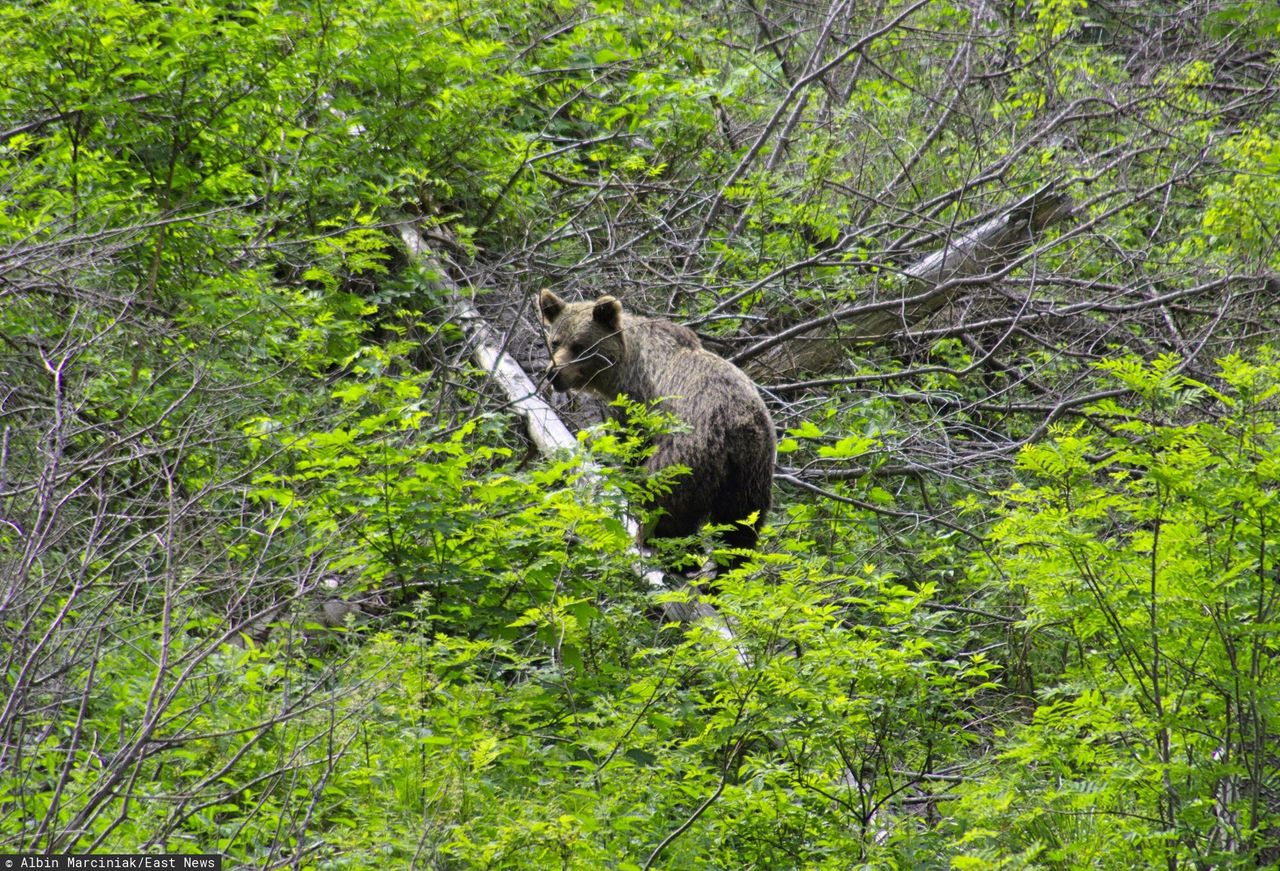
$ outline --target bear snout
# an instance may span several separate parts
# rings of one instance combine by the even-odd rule
[[[568,392],[570,388],[564,376],[562,368],[553,361],[548,364],[545,371],[544,377],[551,385],[553,389],[558,392]]]

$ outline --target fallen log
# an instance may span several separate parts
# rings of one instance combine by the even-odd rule
[[[943,247],[903,270],[887,298],[859,301],[790,326],[757,341],[730,358],[760,382],[790,380],[805,374],[828,372],[843,362],[850,346],[880,340],[904,330],[943,308],[964,291],[1002,276],[1021,262],[1023,253],[1044,229],[1073,215],[1071,198],[1050,183],[970,232],[949,237]]]

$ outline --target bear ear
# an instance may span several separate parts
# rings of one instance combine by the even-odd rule
[[[622,311],[621,303],[614,296],[606,295],[597,299],[593,308],[593,321],[609,329],[615,330],[620,327]]]
[[[543,289],[539,296],[539,307],[544,323],[550,326],[560,315],[566,306],[565,302],[550,290]]]

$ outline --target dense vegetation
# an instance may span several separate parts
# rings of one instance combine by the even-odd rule
[[[658,0],[178,2],[49,0],[0,8],[0,852],[223,852],[228,867],[627,868],[1252,868],[1280,863],[1280,309],[1280,11],[1269,1],[663,2]],[[703,593],[733,631],[664,622],[657,594],[639,579],[622,522],[627,494],[652,485],[625,470],[646,442],[641,428],[588,427],[578,455],[535,456],[506,397],[470,359],[454,291],[474,301],[531,371],[542,364],[530,300],[543,286],[572,299],[610,290],[635,309],[679,318],[759,381],[782,432],[775,505],[759,556]],[[1046,190],[1072,208],[973,275],[924,292],[903,273],[931,252]],[[435,256],[407,257],[394,225],[413,219]],[[580,427],[596,410],[564,406]]]

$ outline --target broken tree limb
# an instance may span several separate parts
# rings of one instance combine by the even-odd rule
[[[1021,254],[1044,229],[1073,215],[1071,198],[1050,182],[1008,209],[1005,213],[980,225],[972,231],[949,238],[944,246],[903,271],[898,293],[890,298],[855,303],[791,326],[755,343],[731,358],[753,377],[763,381],[795,378],[802,374],[828,371],[844,360],[847,347],[893,335],[943,308],[967,288],[998,278],[1021,262]],[[835,328],[817,337],[809,335],[823,328]]]
[[[412,259],[431,268],[440,283],[455,302],[452,318],[458,323],[469,343],[474,361],[502,388],[513,408],[524,420],[531,440],[542,454],[547,455],[558,449],[576,450],[577,441],[552,408],[538,395],[536,386],[516,361],[502,349],[499,338],[473,305],[448,278],[414,225],[406,221],[395,226]]]
[[[514,358],[503,350],[498,336],[462,290],[451,281],[412,221],[396,223],[395,227],[413,261],[430,268],[454,303],[452,318],[461,328],[469,344],[474,362],[488,374],[507,396],[511,407],[524,420],[531,441],[544,456],[559,450],[577,452],[579,443],[551,406],[538,394],[537,387]],[[704,620],[726,641],[734,644],[734,635],[724,619],[709,605],[692,596],[688,601],[662,601],[661,607],[667,619],[684,623]],[[660,592],[669,591],[663,571],[638,566],[638,570],[650,588]],[[584,468],[585,484],[600,484],[598,470],[587,464]],[[639,526],[633,518],[623,517],[623,524],[634,541]],[[739,649],[738,657],[745,662],[745,655]],[[636,547],[635,555],[639,558],[643,556]]]

